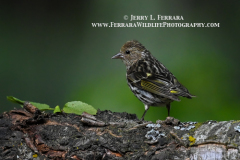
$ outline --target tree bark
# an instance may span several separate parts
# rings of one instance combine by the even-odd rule
[[[208,121],[203,123],[187,122],[183,123],[169,116],[164,122],[159,120],[155,123],[146,121],[140,122],[135,114],[121,113],[99,110],[95,116],[84,113],[82,115],[68,114],[63,113],[59,114],[43,113],[29,103],[24,103],[24,109],[19,109],[6,112],[0,115],[0,160],[25,159],[32,159],[36,160],[47,159],[95,160],[107,160],[111,159],[122,160],[128,159],[133,160],[171,160],[175,159],[186,160],[196,160],[200,159],[207,160],[223,160],[227,159],[232,160],[240,158],[239,153],[239,145],[240,143],[238,127],[240,121],[223,121],[219,122],[213,121]]]

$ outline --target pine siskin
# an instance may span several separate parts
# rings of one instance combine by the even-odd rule
[[[127,82],[131,90],[138,99],[144,103],[145,107],[145,111],[142,116],[141,120],[144,120],[144,117],[150,106],[166,106],[168,111],[168,116],[170,116],[170,103],[174,101],[180,101],[179,96],[186,97],[190,99],[195,96],[190,94],[188,90],[181,84],[178,81],[175,77],[164,65],[151,55],[151,54],[142,44],[135,40],[129,41],[124,44],[121,49],[119,53],[112,57],[112,59],[121,59],[126,66],[127,72],[126,76],[127,78]]]

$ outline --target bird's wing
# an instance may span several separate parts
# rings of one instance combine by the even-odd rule
[[[128,80],[133,84],[134,84],[138,87],[141,87],[141,89],[145,90],[152,93],[165,97],[176,101],[180,101],[179,97],[178,99],[177,91],[170,89],[174,86],[173,85],[169,79],[161,75],[155,75],[150,73],[140,72],[134,72],[132,73],[127,75]]]

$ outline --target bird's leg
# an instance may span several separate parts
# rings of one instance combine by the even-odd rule
[[[166,107],[168,111],[168,118],[170,115],[170,104],[169,102],[166,106]]]
[[[149,106],[147,105],[145,105],[145,110],[142,116],[140,121],[143,121],[144,119],[144,117],[149,108]]]

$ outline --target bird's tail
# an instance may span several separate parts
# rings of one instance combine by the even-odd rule
[[[194,97],[196,97],[196,96],[189,93],[185,93],[188,95],[186,97],[190,99]]]

